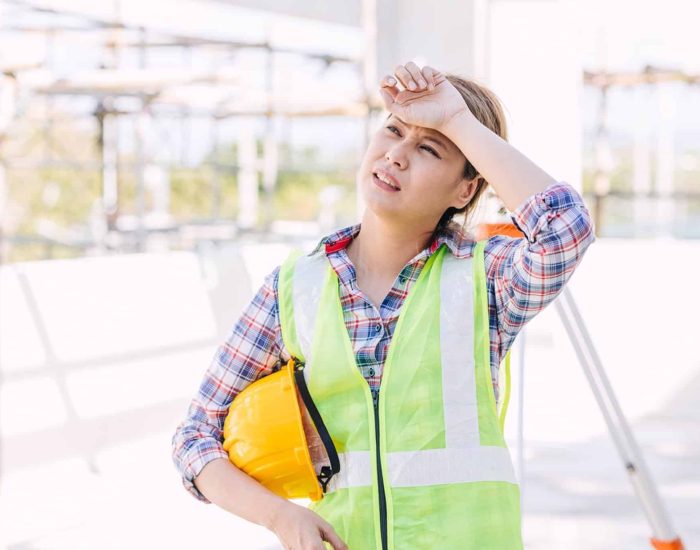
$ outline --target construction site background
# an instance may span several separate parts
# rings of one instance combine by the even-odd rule
[[[357,221],[363,204],[355,191],[355,175],[368,138],[383,116],[375,87],[393,55],[475,76],[494,88],[505,103],[513,143],[559,178],[580,189],[593,215],[598,239],[571,280],[570,287],[678,533],[688,549],[700,547],[700,356],[696,350],[700,245],[700,62],[689,54],[699,49],[696,8],[679,0],[641,5],[633,2],[446,1],[444,13],[428,15],[406,0],[344,2],[333,9],[316,2],[131,1],[0,0],[0,548],[38,550],[221,546],[222,535],[232,548],[271,550],[280,547],[273,534],[193,499],[182,487],[170,458],[170,439],[217,348],[264,277],[295,247],[309,248],[328,232]],[[513,391],[505,435],[520,469],[526,549],[648,548],[651,532],[562,323],[551,306],[521,332],[513,348]],[[390,15],[392,8],[428,29],[440,29],[459,14],[469,31],[427,32],[418,43]],[[508,214],[491,191],[471,223],[505,220]],[[518,418],[520,357],[524,358],[523,418]],[[444,45],[460,44],[469,35],[464,52]]]

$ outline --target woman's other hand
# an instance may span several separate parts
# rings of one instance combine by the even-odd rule
[[[328,542],[334,550],[348,550],[347,546],[338,536],[330,524],[313,511],[288,501],[284,501],[273,513],[268,527],[281,541],[285,550],[326,550],[324,541]]]
[[[455,116],[464,112],[470,113],[469,109],[458,91],[441,72],[426,65],[421,70],[413,61],[406,64],[397,66],[395,70],[395,76],[387,75],[380,81],[380,91],[386,109],[408,124],[433,129],[439,131]],[[399,89],[399,83],[403,86],[403,90]]]

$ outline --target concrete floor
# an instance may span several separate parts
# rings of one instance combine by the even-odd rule
[[[50,437],[7,436],[3,441],[3,473],[0,494],[0,547],[10,550],[63,550],[219,547],[224,540],[228,547],[255,550],[281,548],[272,534],[192,498],[182,488],[170,460],[170,436],[188,401],[184,398],[122,413],[116,418],[97,418],[70,433],[67,442]],[[636,550],[649,547],[650,530],[612,443],[606,435],[575,443],[527,441],[525,446],[524,513],[524,537],[528,550],[563,548]],[[690,407],[681,403],[672,416],[650,416],[634,424],[633,428],[668,510],[688,549],[700,548],[700,447],[697,436],[700,431],[700,420]],[[171,355],[162,359],[174,367],[193,360],[207,361],[211,349],[205,346],[198,352]]]
[[[170,437],[213,354],[235,304],[226,302],[225,312],[212,312],[197,263],[182,254],[166,258],[145,258],[140,267],[131,259],[108,260],[129,263],[124,272],[134,277],[132,292],[114,295],[105,279],[115,273],[113,263],[96,273],[95,259],[82,280],[66,264],[55,263],[27,276],[40,306],[6,314],[23,286],[1,285],[3,309],[0,313],[0,487],[0,547],[13,550],[178,549],[222,547],[249,550],[280,549],[273,534],[190,497],[181,486],[170,457]],[[620,402],[671,517],[688,550],[700,547],[700,364],[696,339],[700,293],[684,292],[679,300],[673,289],[694,288],[700,245],[684,243],[630,243],[598,242],[572,281],[572,287]],[[517,464],[518,346],[525,346],[524,413],[523,531],[528,550],[637,550],[648,547],[652,533],[553,306],[532,321],[516,342],[513,357],[513,393],[505,434]],[[75,290],[72,298],[96,303],[123,316],[107,319],[107,329],[73,307],[75,319],[66,315],[66,289],[59,284],[61,269]],[[663,253],[673,256],[676,272],[668,293],[648,293],[647,289],[665,276],[664,262],[647,262]],[[168,286],[152,285],[142,292],[139,271],[159,282],[158,270],[179,277]],[[599,275],[614,260],[638,276],[631,278],[610,269],[604,286],[598,285]],[[161,311],[170,326],[157,332],[148,332],[158,320],[141,314]],[[270,268],[260,256],[252,281],[253,287]],[[234,273],[219,270],[219,282],[238,280]],[[178,291],[187,307],[174,307],[171,294]],[[34,337],[24,328],[45,321]],[[98,274],[105,290],[101,295],[93,282]],[[125,348],[128,336],[138,343],[131,352]],[[131,309],[123,304],[126,298],[136,301]]]

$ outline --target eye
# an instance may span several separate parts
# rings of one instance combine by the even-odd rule
[[[425,145],[423,145],[420,147],[426,150],[427,150],[437,158],[440,158],[436,151],[430,147]]]
[[[426,145],[422,145],[421,148],[426,150],[432,154],[434,156],[439,159],[441,158],[434,149]],[[386,127],[386,128],[393,133],[400,136],[400,133],[396,127],[392,125],[390,125]]]

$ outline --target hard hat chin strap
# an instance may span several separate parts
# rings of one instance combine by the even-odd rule
[[[326,493],[327,485],[335,474],[339,473],[340,469],[340,464],[338,455],[334,444],[318,410],[315,405],[306,384],[303,371],[305,365],[294,357],[294,375],[296,384],[300,394],[324,446],[330,462],[330,466],[323,466],[320,473],[317,477],[322,487],[324,493]]]

